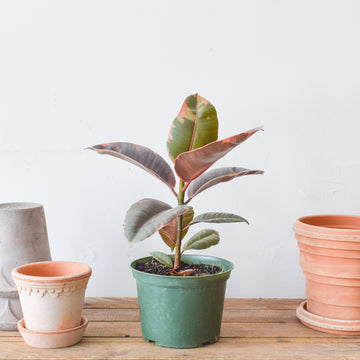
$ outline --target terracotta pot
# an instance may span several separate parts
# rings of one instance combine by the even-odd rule
[[[51,260],[44,210],[42,204],[30,203],[6,203],[0,205],[0,292],[0,330],[15,330],[17,323],[22,316],[18,293],[11,277],[11,270],[15,267],[28,263],[39,261]]]
[[[349,320],[354,321],[360,320],[360,216],[336,215],[318,215],[303,217],[297,220],[293,227],[300,251],[300,261],[306,280],[307,312],[329,319]]]
[[[12,276],[15,282],[19,292],[21,305],[24,316],[25,325],[28,330],[39,332],[47,332],[70,329],[80,326],[83,305],[86,287],[91,273],[91,268],[86,265],[74,262],[55,261],[53,262],[41,262],[24,265],[13,269]]]

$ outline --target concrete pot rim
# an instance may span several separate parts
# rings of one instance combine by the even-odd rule
[[[92,270],[90,266],[78,262],[66,261],[44,261],[42,262],[36,262],[22,265],[13,269],[12,274],[13,279],[23,282],[42,284],[67,283],[91,277]],[[67,271],[59,270],[55,271],[56,267],[66,267],[71,269]],[[43,268],[49,275],[45,273],[43,275],[39,275]],[[51,273],[57,274],[52,276]],[[58,275],[62,273],[63,271],[63,275]]]
[[[44,207],[43,206],[43,205],[39,203],[29,202],[9,202],[7,203],[0,203],[0,211],[3,212],[12,212],[17,211],[15,212],[24,211],[28,211],[40,208]]]

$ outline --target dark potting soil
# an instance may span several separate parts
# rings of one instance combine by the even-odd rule
[[[170,276],[175,275],[172,268],[169,267],[162,264],[156,259],[153,258],[148,261],[144,263],[136,263],[135,269],[144,272],[159,275],[165,275]],[[188,270],[195,270],[190,275],[186,274],[188,276],[200,276],[214,274],[221,272],[223,270],[218,266],[214,265],[198,264],[194,264],[190,265],[183,262],[181,262],[180,269],[177,270],[177,273]]]

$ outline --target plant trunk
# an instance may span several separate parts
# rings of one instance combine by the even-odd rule
[[[177,219],[176,240],[176,248],[174,260],[174,268],[175,270],[179,269],[181,262],[181,249],[182,231],[183,215],[179,215]],[[184,191],[183,193],[184,182],[180,181],[179,187],[178,204],[179,205],[183,205],[184,203]]]

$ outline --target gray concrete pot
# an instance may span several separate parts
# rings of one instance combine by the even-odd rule
[[[16,267],[28,263],[51,260],[44,210],[42,204],[28,203],[6,203],[0,205],[0,330],[15,330],[17,322],[22,318],[22,313],[17,290],[11,276],[11,270]]]

